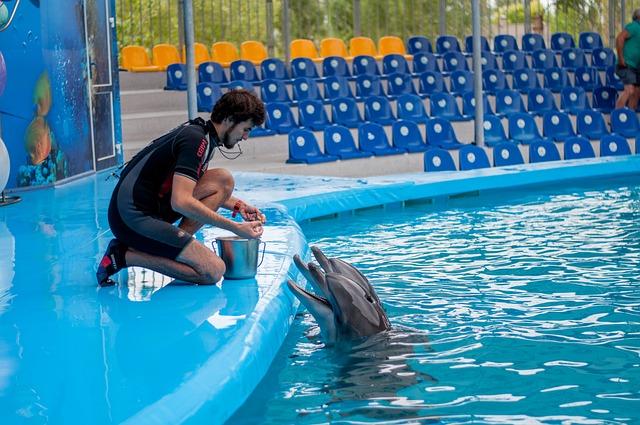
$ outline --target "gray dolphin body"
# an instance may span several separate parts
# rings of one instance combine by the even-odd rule
[[[333,343],[339,340],[351,340],[370,336],[387,330],[391,327],[388,318],[373,287],[362,273],[352,265],[342,260],[333,258],[327,258],[318,247],[311,247],[312,252],[319,265],[312,263],[305,264],[298,255],[294,255],[294,262],[302,274],[311,284],[315,293],[310,292],[298,286],[293,280],[288,280],[288,287],[314,317],[319,326],[324,340],[329,343]]]

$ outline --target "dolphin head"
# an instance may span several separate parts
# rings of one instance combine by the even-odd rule
[[[292,280],[287,281],[289,288],[314,317],[320,327],[322,336],[327,342],[332,343],[337,339],[351,339],[365,337],[381,332],[390,328],[390,324],[373,287],[362,273],[352,265],[342,260],[326,257],[318,247],[311,247],[313,254],[320,266],[313,263],[305,264],[298,255],[294,256],[294,261],[301,273],[311,285],[315,293],[310,292],[296,285]]]

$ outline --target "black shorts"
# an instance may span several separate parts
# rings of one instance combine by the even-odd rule
[[[130,204],[130,202],[118,202],[117,196],[114,196],[109,206],[108,219],[113,235],[127,246],[139,251],[153,255],[175,260],[183,250],[194,238],[188,233],[171,223],[181,217],[176,214],[166,214],[162,217],[149,215],[135,209],[121,206]]]
[[[615,71],[616,75],[620,78],[624,85],[629,85],[640,86],[640,74],[638,69],[631,67],[627,66],[623,68],[618,65],[616,65]]]

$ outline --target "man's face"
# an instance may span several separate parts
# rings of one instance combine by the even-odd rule
[[[238,143],[243,140],[246,140],[249,136],[249,132],[253,129],[253,124],[251,120],[248,120],[240,122],[231,124],[229,128],[225,133],[221,140],[226,149],[231,149]]]

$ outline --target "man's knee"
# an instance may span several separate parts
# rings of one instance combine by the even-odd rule
[[[222,191],[225,196],[225,198],[229,198],[233,192],[235,187],[235,181],[232,174],[228,170],[220,168],[208,170],[203,177],[201,181],[203,185],[212,186]]]
[[[226,267],[224,263],[220,258],[216,256],[214,260],[210,261],[207,266],[206,270],[203,270],[202,276],[203,284],[215,284],[221,280],[226,270]]]

